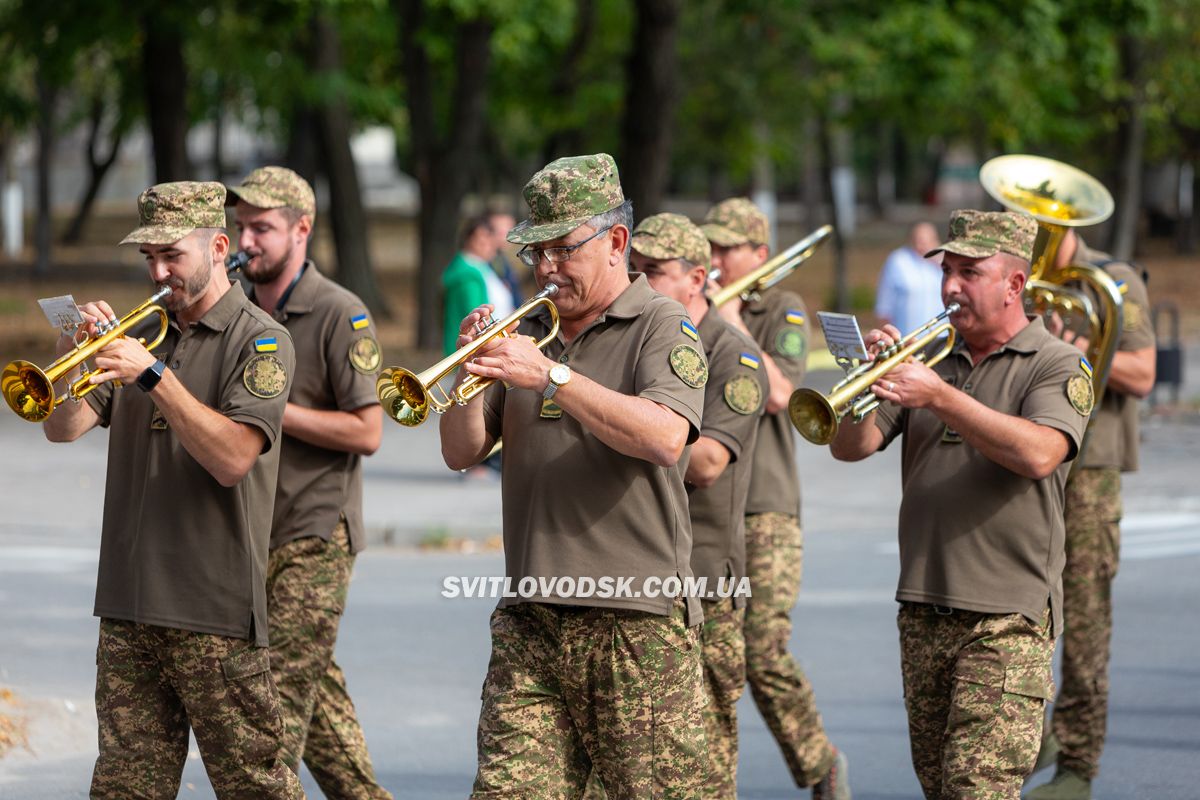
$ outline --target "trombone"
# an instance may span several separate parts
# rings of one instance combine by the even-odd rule
[[[559,317],[557,309],[551,299],[560,289],[556,284],[548,283],[544,288],[501,321],[491,320],[479,337],[422,372],[417,373],[398,367],[384,369],[377,380],[377,393],[385,411],[396,422],[409,427],[417,426],[425,421],[430,410],[443,414],[452,404],[465,405],[495,381],[471,374],[449,393],[438,384],[471,359],[478,350],[493,339],[512,336],[507,330],[540,307],[545,307],[551,317],[551,331],[535,345],[542,350],[557,336],[559,329]]]
[[[85,361],[116,339],[125,336],[127,332],[149,317],[158,316],[159,332],[152,341],[138,340],[149,349],[157,347],[164,339],[168,330],[169,320],[166,309],[157,303],[171,294],[171,288],[164,286],[144,302],[115,322],[97,323],[95,336],[89,336],[85,331],[83,340],[76,342],[74,349],[60,357],[43,370],[29,361],[14,360],[5,367],[0,380],[0,390],[11,409],[25,420],[32,422],[42,422],[68,397],[76,403],[99,386],[90,383],[90,379],[101,370],[87,370]],[[83,370],[79,378],[69,383],[64,394],[56,395],[54,384],[82,364]]]
[[[803,388],[796,390],[789,399],[788,413],[793,425],[804,438],[816,445],[828,445],[836,436],[841,420],[850,414],[855,422],[860,422],[879,405],[880,401],[871,390],[871,386],[897,366],[912,357],[932,367],[952,352],[956,338],[955,330],[947,318],[959,310],[959,304],[951,303],[942,313],[879,353],[874,360],[867,361],[849,371],[844,379],[834,386],[828,397],[813,389]],[[947,338],[941,349],[931,355],[926,353],[926,348],[944,334]]]
[[[710,297],[712,304],[717,308],[737,296],[748,302],[758,295],[782,281],[813,255],[818,248],[833,232],[832,225],[824,225],[811,233],[782,252],[771,258],[756,269],[716,291]],[[710,272],[710,279],[716,279]]]

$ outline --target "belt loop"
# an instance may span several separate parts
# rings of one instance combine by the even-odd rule
[[[938,605],[933,605],[934,612],[941,616],[952,616],[955,610],[954,608]]]

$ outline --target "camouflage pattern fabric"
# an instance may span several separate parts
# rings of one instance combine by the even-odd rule
[[[898,616],[903,680],[913,765],[927,800],[1019,800],[1022,783],[1034,766],[1040,743],[1045,702],[1053,693],[1051,670],[1054,642],[1050,635],[1049,608],[1038,625],[1019,614],[996,615],[957,610],[945,615],[928,604],[902,603]]]
[[[495,610],[491,617],[492,653],[483,689],[478,735],[478,769],[472,796],[478,800],[494,798],[552,798],[581,796],[593,765],[611,800],[642,798],[695,798],[708,775],[702,711],[704,702],[697,630],[685,626],[683,602],[676,603],[669,617],[631,610],[527,603]]]
[[[1030,262],[1038,228],[1037,223],[1030,215],[1011,212],[985,212],[973,210],[957,210],[952,213],[948,229],[949,237],[947,241],[925,255],[930,257],[940,252],[949,252],[973,258],[987,258],[1001,251]]]
[[[685,259],[695,266],[702,266],[707,270],[711,263],[711,247],[703,232],[685,216],[671,213],[660,213],[644,219],[637,225],[632,235],[631,248],[647,257],[662,260]]]
[[[1105,739],[1109,686],[1108,669],[1112,628],[1112,583],[1118,569],[1121,508],[1121,481],[1118,467],[1076,470],[1066,488],[1066,562],[1063,573],[1064,629],[1062,641],[1062,686],[1053,709],[1051,726],[1060,744],[1058,766],[1090,779],[1097,774]]]
[[[834,764],[834,750],[824,730],[811,685],[800,666],[788,650],[792,630],[791,615],[800,589],[803,553],[803,537],[797,516],[779,513],[763,513],[746,516],[746,573],[750,581],[752,595],[747,604],[744,629],[747,678],[755,703],[777,742],[797,786],[806,787],[817,783]]]
[[[283,726],[281,741],[282,759],[298,773],[301,756],[328,798],[392,798],[377,782],[363,735],[341,671],[333,659],[338,628],[346,599],[354,558],[350,552],[346,523],[340,520],[329,541],[313,536],[292,540],[269,552],[267,583],[270,634],[271,670],[279,695]]]
[[[746,198],[739,197],[725,200],[711,208],[705,216],[701,229],[709,240],[718,245],[728,247],[744,244],[761,245],[769,243],[769,219],[753,202]]]
[[[140,226],[121,240],[120,244],[169,244],[179,241],[198,228],[224,229],[226,225],[225,208],[226,187],[217,182],[196,182],[186,181],[157,184],[143,191],[138,200]]]
[[[91,798],[167,800],[177,796],[188,748],[190,723],[215,794],[223,800],[258,800],[262,798],[304,798],[299,780],[283,761],[278,744],[282,731],[277,697],[270,677],[268,651],[246,640],[102,618],[97,649],[96,707],[99,726],[99,751],[91,786]]]
[[[234,206],[239,198],[252,206],[264,209],[289,208],[311,217],[316,217],[315,195],[310,184],[298,174],[288,168],[276,166],[267,166],[253,170],[237,185],[229,188],[227,204]]]
[[[561,158],[553,161],[533,176],[524,188],[523,195],[530,209],[530,216],[508,232],[507,241],[520,244],[527,244],[553,240],[568,234],[593,217],[620,206],[625,201],[615,161],[609,154],[601,153],[593,155]]]
[[[704,616],[700,634],[706,704],[703,715],[710,765],[709,778],[698,797],[714,800],[737,800],[738,734],[736,705],[743,693],[746,679],[744,628],[745,608],[735,609],[731,598],[716,601],[702,601]]]

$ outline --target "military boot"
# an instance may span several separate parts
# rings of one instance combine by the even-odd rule
[[[1031,774],[1034,774],[1054,764],[1061,749],[1058,739],[1054,734],[1048,721],[1045,724],[1039,751],[1035,765]]]
[[[1025,800],[1091,800],[1090,780],[1076,773],[1059,768],[1051,781],[1032,790],[1024,795]]]
[[[852,800],[848,780],[848,760],[843,753],[835,748],[835,761],[826,775],[816,784],[812,788],[812,800]]]

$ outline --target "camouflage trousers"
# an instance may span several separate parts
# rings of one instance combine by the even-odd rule
[[[271,671],[279,693],[283,727],[282,748],[284,761],[298,773],[301,756],[324,794],[330,799],[391,798],[390,794],[378,785],[362,731],[342,673],[333,656],[340,619],[344,609],[354,558],[349,549],[348,535],[344,520],[337,525],[329,541],[313,536],[290,541],[269,552],[267,587],[270,633]]]
[[[709,779],[698,796],[715,800],[737,800],[738,731],[736,705],[744,691],[746,676],[743,629],[745,609],[734,609],[732,598],[716,601],[702,601],[704,617],[700,636],[706,706],[703,715],[709,758]]]
[[[612,800],[643,798],[695,798],[707,776],[707,756],[701,712],[704,703],[697,631],[685,624],[683,604],[679,601],[669,616],[619,609],[527,603],[495,610],[491,619],[492,653],[483,689],[478,734],[478,770],[472,794],[473,799],[540,800],[581,797],[592,769]]]
[[[777,742],[797,786],[806,787],[818,782],[834,764],[834,750],[824,730],[811,685],[799,664],[788,650],[792,631],[791,615],[800,589],[803,557],[803,537],[797,516],[777,513],[763,513],[746,516],[746,570],[752,593],[746,608],[744,628],[746,673],[754,701]]]
[[[189,745],[189,725],[193,732],[216,797],[226,799],[304,798],[300,782],[283,761],[278,743],[282,732],[278,700],[270,675],[267,650],[248,640],[102,618],[97,649],[96,707],[99,726],[99,754],[92,777],[91,798],[130,800],[173,800],[177,795]]]
[[[1121,508],[1121,481],[1119,469],[1078,469],[1066,488],[1066,562],[1063,575],[1064,603],[1064,630],[1062,642],[1062,685],[1053,709],[1051,727],[1060,744],[1059,766],[1091,779],[1097,774],[1105,739],[1109,686],[1108,672],[1112,626],[1111,585],[1118,569]]]
[[[1051,666],[1054,648],[1048,608],[1037,625],[1019,614],[1000,615],[948,609],[925,604],[902,603],[898,616],[903,680],[913,765],[927,800],[1019,800],[1024,778],[1032,771],[1039,750],[1045,702],[1053,693]]]

